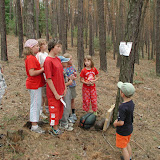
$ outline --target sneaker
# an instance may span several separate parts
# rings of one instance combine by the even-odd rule
[[[74,121],[73,117],[69,117],[68,119],[69,123],[75,123],[75,119]]]
[[[62,133],[62,131],[60,129],[54,130],[52,126],[51,129],[52,130],[47,131],[52,135],[61,135]]]
[[[74,121],[77,121],[77,118],[75,113],[74,113],[70,115],[71,119],[72,117]]]
[[[48,117],[43,113],[40,114],[40,115],[43,119],[47,119]]]
[[[60,123],[60,128],[67,131],[73,131],[74,128],[71,126],[68,125],[70,124],[62,125]]]
[[[38,126],[38,128],[36,129],[31,128],[31,131],[38,133],[45,133],[45,132],[42,128]]]
[[[73,127],[74,124],[70,122],[68,122],[68,126]]]

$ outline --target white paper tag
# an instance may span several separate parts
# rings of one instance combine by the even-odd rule
[[[66,104],[61,96],[60,100],[63,104],[66,109]]]
[[[132,46],[132,42],[127,42],[127,45],[126,42],[120,42],[119,49],[119,51],[120,55],[129,56],[131,51]]]

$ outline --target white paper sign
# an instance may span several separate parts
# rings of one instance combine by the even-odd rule
[[[127,45],[126,42],[120,42],[119,49],[119,51],[120,55],[129,56],[131,51],[132,46],[132,42],[127,42]]]

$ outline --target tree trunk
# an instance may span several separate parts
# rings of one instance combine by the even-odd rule
[[[107,2],[107,6],[109,18],[110,26],[111,26],[112,36],[113,50],[113,58],[115,61],[116,56],[115,58],[116,53],[116,49],[115,40],[115,28],[113,24],[113,18],[110,8],[110,2]]]
[[[14,10],[15,22],[15,31],[14,32],[16,37],[18,35],[17,22],[17,6],[15,4]]]
[[[92,10],[93,7],[92,0],[90,0],[89,3],[89,18],[88,16],[89,20],[89,55],[93,56],[94,54],[94,41],[93,26],[93,8]]]
[[[154,56],[155,44],[155,34],[156,28],[155,30],[156,24],[155,26],[156,22],[156,5],[155,7],[156,3],[155,1],[152,2],[153,6],[152,4],[153,7],[151,9],[153,13],[152,14],[152,18],[150,19],[153,19],[152,22],[151,38],[152,47],[151,52],[151,58],[152,60]]]
[[[37,39],[41,38],[40,37],[39,23],[39,0],[35,0],[35,4],[36,14],[36,27]]]
[[[31,38],[35,39],[36,38],[35,34],[34,23],[34,0],[25,0],[26,13],[25,11],[26,15],[25,18],[26,16],[26,38],[29,39],[33,39]]]
[[[73,42],[74,34],[74,30],[73,17],[73,13],[72,4],[70,7],[70,17],[71,31],[71,45],[73,48],[74,42],[73,44],[74,40]]]
[[[78,0],[78,19],[77,23],[78,25],[77,40],[77,54],[78,68],[79,73],[82,69],[83,68],[84,54],[83,38],[83,0]]]
[[[57,37],[57,17],[56,6],[56,2],[53,1],[55,0],[52,0],[51,4],[51,8],[52,12],[51,10],[52,15],[51,16],[51,33],[52,31],[51,35],[52,33],[52,38]]]
[[[48,6],[48,0],[45,0],[45,10],[46,24],[46,40],[49,41],[49,31],[48,18],[49,11],[47,10],[49,9]]]
[[[156,24],[156,75],[159,76],[160,76],[160,0],[157,0],[156,11],[156,15],[157,19]]]
[[[118,21],[118,25],[117,29],[118,27],[117,33],[118,31],[117,36],[117,40],[116,47],[118,48],[121,41],[124,41],[124,13],[123,15],[124,5],[123,7],[124,3],[123,5],[124,1],[122,0],[120,0],[119,8]],[[121,59],[121,57],[118,51],[117,61],[117,65],[115,66],[120,67]]]
[[[65,14],[64,8],[65,0],[60,0],[60,29],[59,36],[62,41],[62,52],[64,55],[66,48],[66,34],[65,36],[66,32],[66,28],[64,27],[66,27],[65,22],[66,24],[65,17],[66,19]]]
[[[98,1],[97,2],[98,15],[99,31],[99,46],[100,62],[100,69],[106,72],[107,72],[107,67],[106,52],[106,29],[105,25],[104,12],[104,0],[100,0]]]
[[[144,43],[144,36],[143,38],[144,29],[143,24],[144,26],[144,21],[145,17],[148,4],[148,1],[150,0],[146,0],[145,2],[144,9],[142,15],[141,23],[140,24],[140,28],[139,26],[140,30],[139,33],[140,31],[140,37],[139,35],[140,42],[138,48],[140,48],[142,52],[142,58],[144,58],[144,49],[143,51]],[[139,54],[137,53],[135,58],[137,63],[139,64]]]
[[[4,61],[8,61],[7,49],[7,45],[6,32],[6,28],[5,13],[5,0],[0,0],[0,15],[1,29],[1,60]]]
[[[84,21],[85,25],[84,23],[85,33],[85,47],[87,50],[88,44],[88,24],[89,10],[89,0],[88,3],[88,11],[86,8],[85,11],[84,19],[85,17]]]
[[[68,48],[68,43],[67,39],[68,35],[68,26],[69,28],[68,19],[68,0],[66,0],[65,5],[65,47],[66,51]]]
[[[22,58],[23,46],[23,27],[22,21],[22,17],[21,13],[22,15],[21,9],[21,5],[20,0],[17,0],[17,10],[18,24],[18,29],[19,43],[19,58]]]
[[[134,69],[135,57],[136,52],[137,54],[138,49],[137,47],[139,42],[139,38],[140,32],[139,34],[140,28],[139,30],[141,20],[141,16],[143,4],[146,1],[142,0],[130,0],[129,3],[130,8],[128,14],[126,28],[125,37],[125,41],[128,42],[133,42],[132,47],[132,49],[129,57],[122,56],[120,70],[119,81],[126,82],[134,83],[133,82]],[[118,118],[117,117],[118,107],[121,100],[120,97],[119,90],[118,88],[116,99],[116,105],[114,110],[113,117],[114,120]]]

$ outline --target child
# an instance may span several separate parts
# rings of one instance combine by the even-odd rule
[[[131,160],[131,156],[132,152],[130,144],[129,145],[131,134],[133,131],[133,127],[132,122],[133,124],[133,118],[134,104],[132,100],[131,101],[131,96],[134,94],[135,90],[134,86],[130,83],[125,82],[127,83],[118,82],[117,85],[119,89],[120,87],[120,94],[123,99],[123,103],[119,106],[118,113],[118,119],[116,119],[113,125],[116,127],[116,145],[117,147],[122,149],[122,153],[124,160]]]
[[[4,77],[3,76],[3,70],[1,64],[0,67],[0,106],[1,104],[1,100],[5,92],[6,87],[7,88]]]
[[[51,127],[50,134],[55,135],[59,135],[62,133],[59,129],[58,127],[59,121],[62,117],[63,113],[63,105],[61,101],[60,102],[60,98],[66,94],[66,90],[64,81],[63,72],[63,67],[61,63],[61,60],[56,56],[61,52],[62,42],[57,39],[52,39],[48,44],[48,46],[49,54],[44,63],[44,67],[46,78],[47,85],[46,88],[47,95],[48,101],[49,110],[50,114],[50,123]]]
[[[71,105],[72,113],[69,118],[69,121],[73,123],[75,123],[75,122],[77,119],[75,112],[75,103],[74,99],[76,98],[76,88],[75,90],[76,86],[76,82],[75,81],[77,73],[75,68],[72,63],[73,63],[73,60],[71,55],[67,53],[66,52],[63,56],[66,58],[70,58],[69,63],[68,61],[68,66],[65,70],[67,74],[68,78],[69,77],[72,75],[74,79],[73,80],[72,84],[70,85],[69,86],[69,87],[71,91]]]
[[[61,60],[62,65],[64,70],[63,71],[64,76],[65,84],[67,88],[67,90],[66,94],[64,98],[64,103],[65,101],[66,105],[64,108],[62,119],[60,121],[60,128],[61,128],[68,131],[72,131],[73,129],[73,123],[69,123],[69,121],[68,120],[71,108],[71,91],[69,87],[69,85],[71,85],[73,81],[73,76],[69,76],[71,77],[69,79],[66,73],[65,68],[67,68],[68,64],[68,62],[70,59],[71,58],[66,58],[62,56],[59,56],[59,57]]]
[[[40,127],[38,125],[39,118],[41,105],[42,97],[42,95],[41,90],[45,83],[44,77],[43,76],[44,68],[41,68],[39,63],[35,56],[38,53],[39,49],[38,41],[34,39],[30,39],[26,41],[24,47],[24,51],[23,51],[25,58],[25,64],[27,77],[26,82],[26,88],[29,90],[30,94],[31,101],[30,108],[30,120],[32,124],[31,131],[33,131],[39,133],[44,133],[45,131]]]
[[[83,84],[82,90],[83,102],[83,110],[87,112],[89,111],[90,107],[90,102],[91,100],[92,108],[92,109],[95,115],[97,115],[97,98],[96,87],[95,82],[99,79],[99,75],[97,74],[99,74],[98,70],[94,67],[94,64],[90,55],[87,55],[84,59],[84,70],[83,68],[80,74],[80,80]]]
[[[47,49],[46,40],[44,39],[39,39],[38,42],[40,48],[40,52],[38,53],[37,53],[36,57],[38,60],[41,66],[42,68],[44,63],[44,62],[46,58],[48,55],[48,53],[44,51]],[[42,103],[40,111],[40,116],[45,119],[49,118],[43,113],[43,107],[45,104],[46,113],[49,113],[48,106],[48,101],[46,95],[46,85],[42,87]],[[44,72],[43,74],[45,79],[46,79],[45,74]]]

